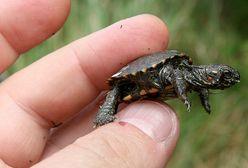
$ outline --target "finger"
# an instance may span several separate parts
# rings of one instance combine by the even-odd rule
[[[84,137],[78,139],[77,141],[36,165],[35,168],[42,167],[61,167],[59,168],[68,167],[115,167],[147,167],[152,168],[163,167],[167,163],[174,148],[178,137],[179,131],[178,121],[174,112],[168,107],[155,102],[144,101],[134,103],[121,111],[120,118],[120,122],[116,123],[112,123],[102,127],[89,134]]]
[[[0,72],[1,72],[14,63],[19,54],[24,52],[40,43],[46,39],[58,30],[63,24],[65,20],[69,13],[70,5],[70,0],[62,0],[45,1],[39,0],[34,1],[30,0],[22,1],[24,0],[17,0],[13,1],[5,0],[0,0],[0,47]]]
[[[67,122],[58,128],[58,129],[54,130],[49,138],[41,158],[42,160],[48,157],[54,153],[71,144],[77,139],[80,137],[84,136],[94,130],[94,123],[91,121],[94,121],[100,105],[103,104],[100,102],[104,101],[106,94],[106,92],[102,92],[97,98],[88,105],[77,115],[71,120]],[[128,105],[123,103],[119,105],[118,109],[120,110],[126,107]],[[119,114],[118,112],[117,117],[117,119]]]
[[[52,123],[58,123],[72,116],[95,98],[99,94],[99,90],[106,89],[105,80],[123,66],[132,60],[147,53],[164,49],[167,43],[167,32],[165,26],[160,20],[153,16],[146,15],[136,17],[121,21],[109,27],[75,42],[53,53],[18,73],[3,84],[2,88],[3,92],[7,92],[10,97],[23,106],[43,118],[45,122],[49,121],[49,125]],[[119,25],[123,25],[121,29]]]
[[[5,145],[1,147],[0,156],[8,163],[12,163],[16,165],[22,165],[27,166],[37,161],[44,147],[48,132],[47,128],[51,127],[55,123],[59,123],[64,120],[72,117],[91,101],[94,99],[101,89],[106,88],[105,80],[117,70],[130,61],[142,55],[164,49],[167,45],[168,39],[168,32],[163,22],[154,16],[146,15],[139,16],[124,20],[75,42],[51,54],[14,75],[2,84],[0,90],[0,126],[6,129],[0,129],[1,136],[0,143]],[[19,150],[15,150],[17,146]],[[15,125],[10,124],[15,122]],[[36,150],[31,150],[35,147]]]

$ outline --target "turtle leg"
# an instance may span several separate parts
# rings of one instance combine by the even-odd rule
[[[100,108],[96,116],[96,119],[94,123],[95,124],[94,128],[95,127],[101,126],[114,121],[116,119],[115,115],[117,112],[118,103],[119,97],[119,88],[117,87],[113,87],[113,89],[108,92],[106,98],[106,99],[102,106],[100,106]]]
[[[211,111],[209,103],[209,93],[208,89],[203,88],[203,89],[198,90],[201,102],[201,103],[203,106],[206,112],[210,114],[211,112]]]
[[[187,91],[186,83],[183,77],[183,76],[182,72],[178,69],[175,69],[173,72],[172,79],[171,77],[171,82],[178,96],[183,102],[187,107],[187,111],[190,111],[191,105],[190,101],[188,99],[186,91]]]

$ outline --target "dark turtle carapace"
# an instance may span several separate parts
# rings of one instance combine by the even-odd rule
[[[240,78],[239,72],[229,66],[221,64],[201,65],[192,65],[192,62],[189,56],[175,50],[167,50],[169,51],[160,52],[148,55],[140,58],[130,63],[115,74],[108,80],[108,84],[110,85],[111,89],[107,94],[105,101],[99,110],[96,117],[95,126],[100,126],[106,124],[115,120],[115,115],[117,112],[118,104],[123,102],[127,103],[142,99],[157,99],[164,100],[178,97],[187,107],[189,111],[191,106],[187,96],[187,92],[194,91],[198,92],[202,104],[206,111],[210,114],[209,95],[209,89],[222,89],[230,87],[239,82]]]

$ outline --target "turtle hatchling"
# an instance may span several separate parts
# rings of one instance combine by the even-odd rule
[[[143,99],[154,99],[165,100],[173,98],[179,98],[186,106],[188,111],[191,109],[191,104],[187,96],[187,92],[195,91],[199,93],[201,103],[207,112],[211,113],[209,102],[209,89],[224,89],[232,86],[240,81],[240,76],[238,71],[229,66],[221,64],[199,65],[193,65],[190,57],[185,54],[175,50],[166,50],[168,51],[159,52],[141,57],[128,64],[115,74],[108,80],[108,83],[111,88],[106,97],[105,101],[98,111],[95,122],[96,127],[112,122],[116,119],[115,115],[117,112],[118,105],[123,102],[128,103]]]

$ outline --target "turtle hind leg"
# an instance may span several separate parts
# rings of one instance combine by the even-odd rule
[[[114,88],[107,93],[106,99],[102,106],[100,106],[100,108],[96,116],[96,119],[94,123],[95,124],[94,127],[96,127],[101,126],[114,121],[116,119],[115,115],[117,112],[118,103],[119,97],[119,88],[115,86]]]

